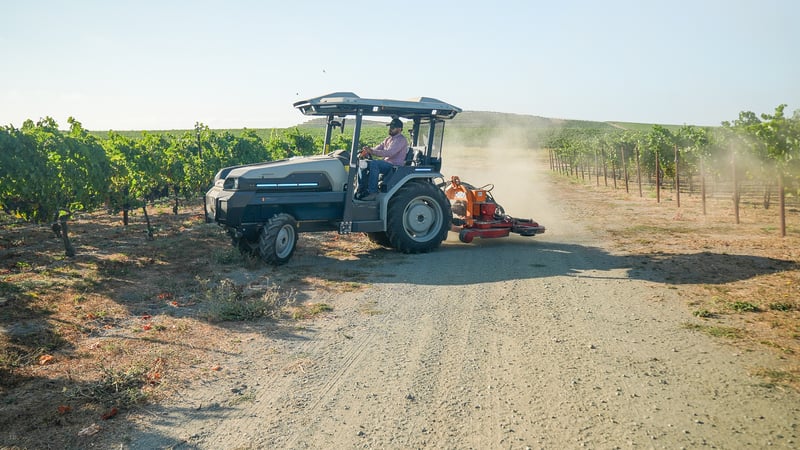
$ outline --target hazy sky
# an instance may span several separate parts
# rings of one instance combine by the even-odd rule
[[[198,121],[215,128],[286,127],[307,120],[291,106],[296,101],[338,91],[351,91],[363,97],[407,99],[422,96],[434,97],[469,110],[493,111],[585,120],[710,125],[737,118],[741,110],[770,114],[782,102],[790,112],[800,107],[800,0],[544,1],[346,1],[199,1],[30,1],[0,0],[0,125],[21,126],[24,120],[52,116],[63,129],[72,115],[90,130],[106,130],[191,128]]]

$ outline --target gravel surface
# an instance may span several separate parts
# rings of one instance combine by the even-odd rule
[[[581,208],[552,191],[544,162],[523,153],[492,158],[465,150],[450,171],[474,185],[495,182],[494,196],[511,216],[534,218],[547,227],[546,234],[530,238],[515,236],[462,244],[453,233],[438,251],[422,255],[405,255],[379,250],[374,258],[345,262],[303,254],[284,267],[306,267],[321,274],[347,263],[368,285],[355,292],[306,291],[304,300],[328,303],[334,311],[289,327],[243,325],[239,342],[233,342],[216,378],[199,381],[160,407],[149,408],[113,445],[129,448],[472,448],[477,449],[522,448],[799,448],[800,397],[795,390],[771,387],[747,371],[769,355],[743,351],[685,326],[695,320],[681,301],[682,288],[663,283],[656,273],[630,266],[630,260],[612,251]]]

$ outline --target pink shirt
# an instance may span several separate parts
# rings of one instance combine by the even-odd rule
[[[383,157],[383,160],[395,166],[401,166],[405,164],[405,158],[409,146],[408,141],[402,132],[393,136],[389,136],[380,144],[372,149],[371,154]]]

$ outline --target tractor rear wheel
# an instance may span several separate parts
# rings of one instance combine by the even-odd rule
[[[297,225],[297,221],[290,215],[285,213],[281,213],[273,216],[262,229],[259,238],[259,253],[262,259],[266,262],[273,265],[280,265],[288,262],[295,250],[298,238]]]
[[[450,203],[445,194],[432,183],[417,181],[410,181],[397,191],[389,202],[387,214],[387,229],[386,234],[391,246],[405,253],[423,253],[428,252],[440,246],[442,241],[446,238],[452,222],[452,215]]]

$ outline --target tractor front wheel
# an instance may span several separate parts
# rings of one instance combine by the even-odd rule
[[[295,219],[289,214],[281,213],[273,216],[262,229],[259,238],[259,253],[262,259],[266,262],[273,265],[280,265],[288,262],[295,250],[298,238],[297,223]]]

